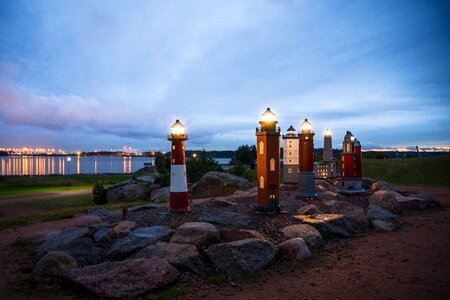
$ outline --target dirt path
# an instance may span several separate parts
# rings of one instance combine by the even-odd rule
[[[79,196],[86,195],[92,193],[92,189],[75,189],[77,190],[59,191],[39,193],[9,196],[0,196],[0,203],[26,202],[30,201],[43,200],[53,199],[62,197]]]
[[[312,266],[304,267],[291,271],[272,272],[269,277],[258,280],[239,282],[236,288],[227,283],[219,288],[212,286],[185,295],[180,299],[195,299],[203,297],[207,299],[368,299],[450,299],[450,209],[411,213],[401,218],[402,225],[399,231],[388,233],[377,233],[354,239],[342,240],[343,246],[337,247],[328,255]],[[398,191],[414,191],[431,194],[446,206],[450,205],[450,189],[409,187],[395,186]]]

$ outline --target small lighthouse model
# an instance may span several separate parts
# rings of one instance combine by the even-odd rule
[[[186,174],[185,153],[184,141],[189,139],[185,133],[185,126],[177,119],[175,123],[171,127],[171,133],[168,138],[172,143],[171,152],[171,168],[170,191],[170,205],[169,210],[170,212],[181,213],[190,211],[188,195]]]
[[[299,169],[299,181],[297,197],[300,198],[316,198],[315,190],[315,186],[314,159],[314,139],[313,141],[314,133],[312,130],[312,126],[311,122],[305,119],[301,126],[301,131],[299,135],[299,154],[300,158]]]
[[[317,177],[322,178],[332,178],[336,177],[336,164],[333,158],[332,141],[332,135],[330,130],[326,129],[324,136],[323,161],[319,162],[315,170]]]
[[[279,188],[280,166],[280,128],[275,126],[277,125],[276,116],[268,107],[267,109],[262,115],[261,121],[259,123],[261,127],[256,129],[257,149],[257,173],[258,195],[258,210],[273,212],[279,212],[280,203],[279,202],[280,192]]]
[[[347,131],[343,143],[343,151],[341,155],[341,161],[342,165],[341,170],[341,177],[338,183],[338,192],[350,194],[355,193],[360,193],[365,192],[363,187],[362,172],[361,162],[362,164],[361,146],[358,140],[354,137],[350,131]]]
[[[299,138],[295,130],[292,125],[287,129],[287,134],[282,136],[284,142],[283,159],[283,182],[287,184],[298,184],[298,177],[299,155]]]

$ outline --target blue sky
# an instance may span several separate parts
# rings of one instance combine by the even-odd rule
[[[254,144],[254,131],[265,108],[270,106],[277,115],[280,127],[285,130],[292,124],[297,129],[305,116],[312,121],[316,135],[316,147],[322,147],[322,133],[327,128],[332,129],[335,147],[340,145],[346,130],[352,131],[364,148],[398,146],[450,146],[450,5],[443,1],[135,1],[1,1],[0,6],[0,146],[39,146],[69,149],[120,149],[126,144],[136,149],[169,149],[169,142],[165,138],[176,117],[186,125],[190,138],[186,147],[193,149],[234,149],[243,143]]]

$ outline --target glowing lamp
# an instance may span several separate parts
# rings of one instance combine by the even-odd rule
[[[184,135],[185,133],[185,126],[177,119],[175,123],[171,126],[171,134],[174,135]]]
[[[324,134],[326,135],[324,136],[328,136],[327,137],[332,135],[332,132],[328,129],[326,129]]]
[[[276,115],[269,109],[271,108],[267,108],[267,109],[262,115],[261,121],[264,122],[272,122],[276,121]]]
[[[301,127],[302,134],[303,133],[310,133],[312,128],[312,123],[307,119],[305,119],[303,123],[302,123],[300,127]]]
[[[71,157],[69,157],[71,156],[67,157],[67,161],[70,162],[71,161]]]

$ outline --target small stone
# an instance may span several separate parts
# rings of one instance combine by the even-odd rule
[[[77,261],[72,257],[66,253],[61,251],[50,251],[38,261],[33,270],[33,281],[37,283],[48,283],[54,279],[58,280],[62,278],[64,274],[68,273],[71,270],[78,267]]]
[[[278,248],[281,259],[286,260],[304,260],[310,257],[311,257],[311,253],[308,247],[305,242],[302,238],[295,238],[286,241],[277,246],[279,247]]]
[[[198,246],[208,246],[212,244],[217,243],[220,237],[220,233],[215,226],[209,223],[201,222],[188,222],[178,227],[170,241],[171,243],[190,244]]]
[[[84,215],[79,217],[74,220],[74,225],[77,227],[82,227],[95,224],[99,224],[103,222],[103,221],[99,216],[93,215]]]

